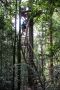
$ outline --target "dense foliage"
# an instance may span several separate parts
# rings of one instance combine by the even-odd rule
[[[31,0],[33,1],[28,0],[24,2],[19,0],[0,0],[0,90],[38,90],[59,90],[60,88],[60,0]],[[24,24],[23,29],[22,31],[22,27],[21,23],[23,23],[21,19],[23,17],[24,21],[26,17],[26,21]],[[17,24],[19,21],[19,25]],[[27,11],[25,10],[27,9]],[[25,12],[26,11],[26,14]],[[20,19],[17,19],[18,18]]]

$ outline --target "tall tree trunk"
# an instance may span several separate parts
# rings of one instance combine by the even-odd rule
[[[33,18],[31,18],[29,22],[29,61],[28,61],[31,68],[34,66],[32,65],[33,63],[33,49],[32,51],[33,45]],[[33,83],[32,76],[33,76],[30,68],[28,70],[28,82],[30,87],[32,88]],[[33,1],[29,0],[29,6],[30,4],[29,9],[31,9],[32,12],[32,2]],[[29,16],[30,18],[30,15]]]
[[[52,19],[51,17],[50,24],[50,29],[49,27],[50,33],[50,77],[51,75],[50,79],[51,77],[51,81],[53,84],[53,51],[52,47],[53,49],[53,45],[52,32]]]
[[[1,37],[1,76],[2,74],[2,63],[3,65],[2,61],[3,63],[2,59],[3,61],[2,54],[2,47],[3,49],[2,45],[3,47],[2,42],[2,36]],[[2,35],[2,30],[1,29],[1,33]]]
[[[43,21],[42,24],[42,28],[41,41],[41,61],[42,71],[41,69],[42,81],[43,81],[42,84],[42,89],[45,90],[45,82],[44,69],[44,52],[43,47],[44,43],[43,45],[44,35],[43,27],[44,29],[43,25]]]
[[[34,19],[30,20],[29,25],[29,45],[30,43],[29,48],[29,61],[28,61],[30,66],[33,67],[33,50],[32,52],[33,44],[33,20]],[[28,70],[28,81],[30,86],[32,86],[33,83],[31,75],[32,76],[31,72],[29,71],[31,70]]]
[[[19,31],[18,42],[17,47],[18,45],[17,49],[18,48],[17,52],[18,54],[18,90],[20,90],[21,84],[21,8],[20,3],[21,5],[21,0],[19,0]]]
[[[49,2],[49,7],[50,5],[49,9],[50,13],[49,12],[50,17],[49,20],[50,26],[49,27],[50,39],[50,71],[49,69],[50,75],[51,83],[53,83],[53,32],[52,28],[53,30],[52,25],[52,20],[53,10],[54,12],[53,4],[52,0],[50,1]]]
[[[13,45],[13,85],[12,90],[15,90],[15,85],[14,87],[15,79],[15,64],[16,52],[16,29],[17,17],[17,0],[16,1],[15,7],[16,5],[15,14],[15,35]]]

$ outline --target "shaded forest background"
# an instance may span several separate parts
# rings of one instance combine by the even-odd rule
[[[60,90],[60,0],[29,0],[25,1],[17,0],[0,0],[0,90]],[[23,18],[24,20],[22,21],[21,19]]]

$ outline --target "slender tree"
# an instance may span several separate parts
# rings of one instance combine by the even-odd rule
[[[17,49],[18,59],[18,90],[20,90],[21,84],[21,0],[19,0],[19,32],[18,37],[17,48],[18,50]]]
[[[52,23],[52,17],[54,9],[53,6],[53,1],[51,1],[53,0],[49,1],[49,7],[50,5],[49,10],[50,14],[49,12],[50,17],[49,20],[50,26],[49,27],[50,39],[50,75],[51,83],[53,83],[53,36]]]
[[[13,49],[13,86],[12,90],[14,90],[15,87],[14,86],[15,81],[14,83],[15,80],[15,66],[16,54],[16,31],[17,27],[16,29],[17,17],[17,0],[16,1],[15,8],[16,6],[15,13],[15,32],[14,36]]]

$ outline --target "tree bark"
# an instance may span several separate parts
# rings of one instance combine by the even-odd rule
[[[50,25],[49,28],[50,40],[50,66],[49,69],[50,67],[49,73],[50,71],[49,75],[50,74],[51,83],[53,83],[53,32],[52,28],[53,30],[52,26],[53,22],[52,24],[52,17],[54,9],[53,6],[53,2],[51,0],[49,3],[50,8],[49,6],[49,13],[50,11],[49,15],[50,15],[49,21]]]
[[[15,14],[15,33],[13,45],[13,85],[12,90],[15,90],[15,84],[14,86],[15,80],[15,65],[16,53],[16,29],[17,17],[17,0],[16,1],[15,7],[16,5]]]
[[[18,42],[17,46],[18,48],[17,52],[18,56],[18,86],[17,90],[20,90],[21,84],[21,8],[20,3],[21,5],[21,0],[19,0],[19,29]]]

